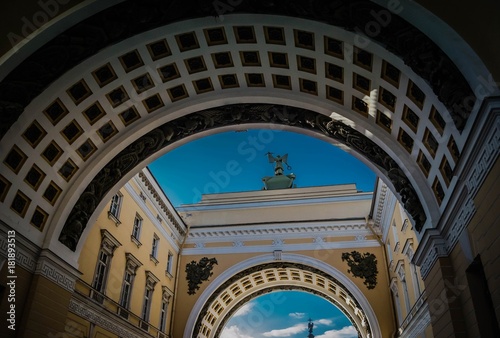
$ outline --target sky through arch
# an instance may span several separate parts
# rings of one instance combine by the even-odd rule
[[[357,189],[366,192],[373,191],[376,177],[374,172],[358,159],[336,146],[316,138],[295,132],[267,129],[253,129],[238,132],[232,131],[215,134],[192,141],[172,150],[150,164],[149,168],[166,194],[174,205],[197,203],[203,194],[262,190],[262,177],[274,175],[273,164],[269,163],[266,153],[270,152],[276,155],[288,154],[289,169],[285,167],[285,174],[294,173],[296,176],[295,183],[297,187],[308,187],[352,183],[356,183]]]
[[[276,337],[303,338],[308,336],[308,320],[312,319],[314,324],[313,333],[316,338],[357,338],[358,334],[347,317],[335,305],[320,297],[303,291],[276,291],[255,298],[239,308],[226,324],[220,338],[263,338]]]

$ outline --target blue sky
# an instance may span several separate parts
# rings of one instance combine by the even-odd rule
[[[274,165],[269,163],[266,153],[271,152],[274,156],[288,154],[288,160],[291,170],[285,170],[285,174],[294,173],[296,176],[295,183],[297,187],[305,187],[352,183],[356,183],[359,191],[373,191],[376,175],[369,168],[356,158],[335,146],[324,141],[302,134],[284,131],[264,129],[262,130],[250,130],[243,132],[225,132],[209,136],[193,141],[174,149],[150,164],[149,168],[172,203],[176,206],[199,202],[202,194],[213,193],[261,190],[263,186],[262,177],[274,175]]]
[[[242,306],[227,323],[220,338],[265,338],[274,337],[305,338],[308,334],[308,319],[312,318],[314,325],[313,334],[318,338],[358,338],[357,332],[348,319],[339,309],[329,302],[322,298],[311,294],[299,291],[277,291],[256,298]]]

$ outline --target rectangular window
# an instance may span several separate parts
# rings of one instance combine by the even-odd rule
[[[138,215],[135,216],[133,228],[132,235],[135,239],[139,240],[142,224],[142,218]]]
[[[160,314],[160,323],[159,330],[162,332],[164,332],[166,328],[166,321],[167,315],[168,303],[166,300],[162,300],[162,304]]]
[[[152,257],[157,258],[157,254],[159,241],[159,237],[155,234],[153,238],[152,244],[152,248],[151,255]]]
[[[151,306],[152,289],[148,288],[146,288],[144,298],[142,313],[142,315],[141,317],[143,321],[148,322],[149,320],[150,304]]]
[[[119,218],[119,215],[121,206],[122,198],[123,197],[119,192],[112,197],[109,213],[117,219]]]
[[[132,286],[134,275],[129,272],[130,271],[125,271],[120,300],[119,304],[124,308],[129,309]]]
[[[95,277],[94,276],[93,288],[99,292],[103,293],[105,288],[110,258],[108,254],[102,250],[101,250],[99,254],[99,258],[97,263]]]
[[[171,275],[172,275],[173,261],[173,255],[170,251],[168,254],[167,261],[167,263],[166,272]]]

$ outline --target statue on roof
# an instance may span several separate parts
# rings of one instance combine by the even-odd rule
[[[288,165],[287,160],[288,154],[283,155],[282,157],[278,154],[275,158],[271,152],[268,152],[267,154],[269,162],[270,163],[276,163],[275,166],[275,175],[283,175],[283,163],[286,165],[288,170],[291,170],[291,166]]]
[[[275,157],[270,151],[266,155],[268,156],[269,163],[275,163],[275,169],[274,167],[275,176],[267,176],[261,179],[264,183],[264,190],[271,190],[280,189],[293,188],[294,187],[293,182],[296,176],[292,173],[284,176],[284,165],[286,165],[286,169],[290,171],[291,167],[287,162],[288,154],[282,156],[278,155]]]

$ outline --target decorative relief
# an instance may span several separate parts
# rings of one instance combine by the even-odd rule
[[[194,244],[195,248],[203,248],[205,247],[205,243],[201,242],[197,242]]]
[[[275,246],[283,246],[285,243],[286,242],[282,239],[275,239],[272,241],[272,245]]]
[[[194,261],[194,260],[187,264],[185,270],[186,274],[186,278],[188,282],[188,295],[194,295],[199,288],[199,285],[203,282],[208,280],[213,274],[212,270],[214,265],[219,264],[215,258],[210,258],[204,257],[198,262]]]
[[[245,246],[245,245],[244,241],[236,241],[234,242],[233,243],[233,247],[241,247]]]
[[[352,273],[354,277],[364,278],[364,283],[368,289],[373,289],[377,284],[377,277],[378,273],[376,256],[373,254],[367,252],[367,253],[362,254],[356,251],[352,251],[351,253],[342,253],[342,261],[347,261],[349,268],[347,273]]]
[[[319,236],[313,239],[313,243],[319,243],[317,244],[324,243],[326,242],[325,238]]]
[[[149,132],[128,146],[107,164],[93,179],[79,198],[69,216],[58,239],[69,248],[74,251],[81,235],[90,217],[105,194],[127,173],[144,160],[169,144],[199,132],[224,126],[248,123],[266,123],[285,124],[318,132],[337,140],[363,155],[381,170],[392,183],[399,195],[402,203],[409,214],[414,218],[416,230],[420,231],[426,220],[426,216],[415,190],[401,168],[383,149],[361,133],[337,120],[309,110],[287,106],[259,104],[236,104],[206,110],[179,118],[163,125]]]

